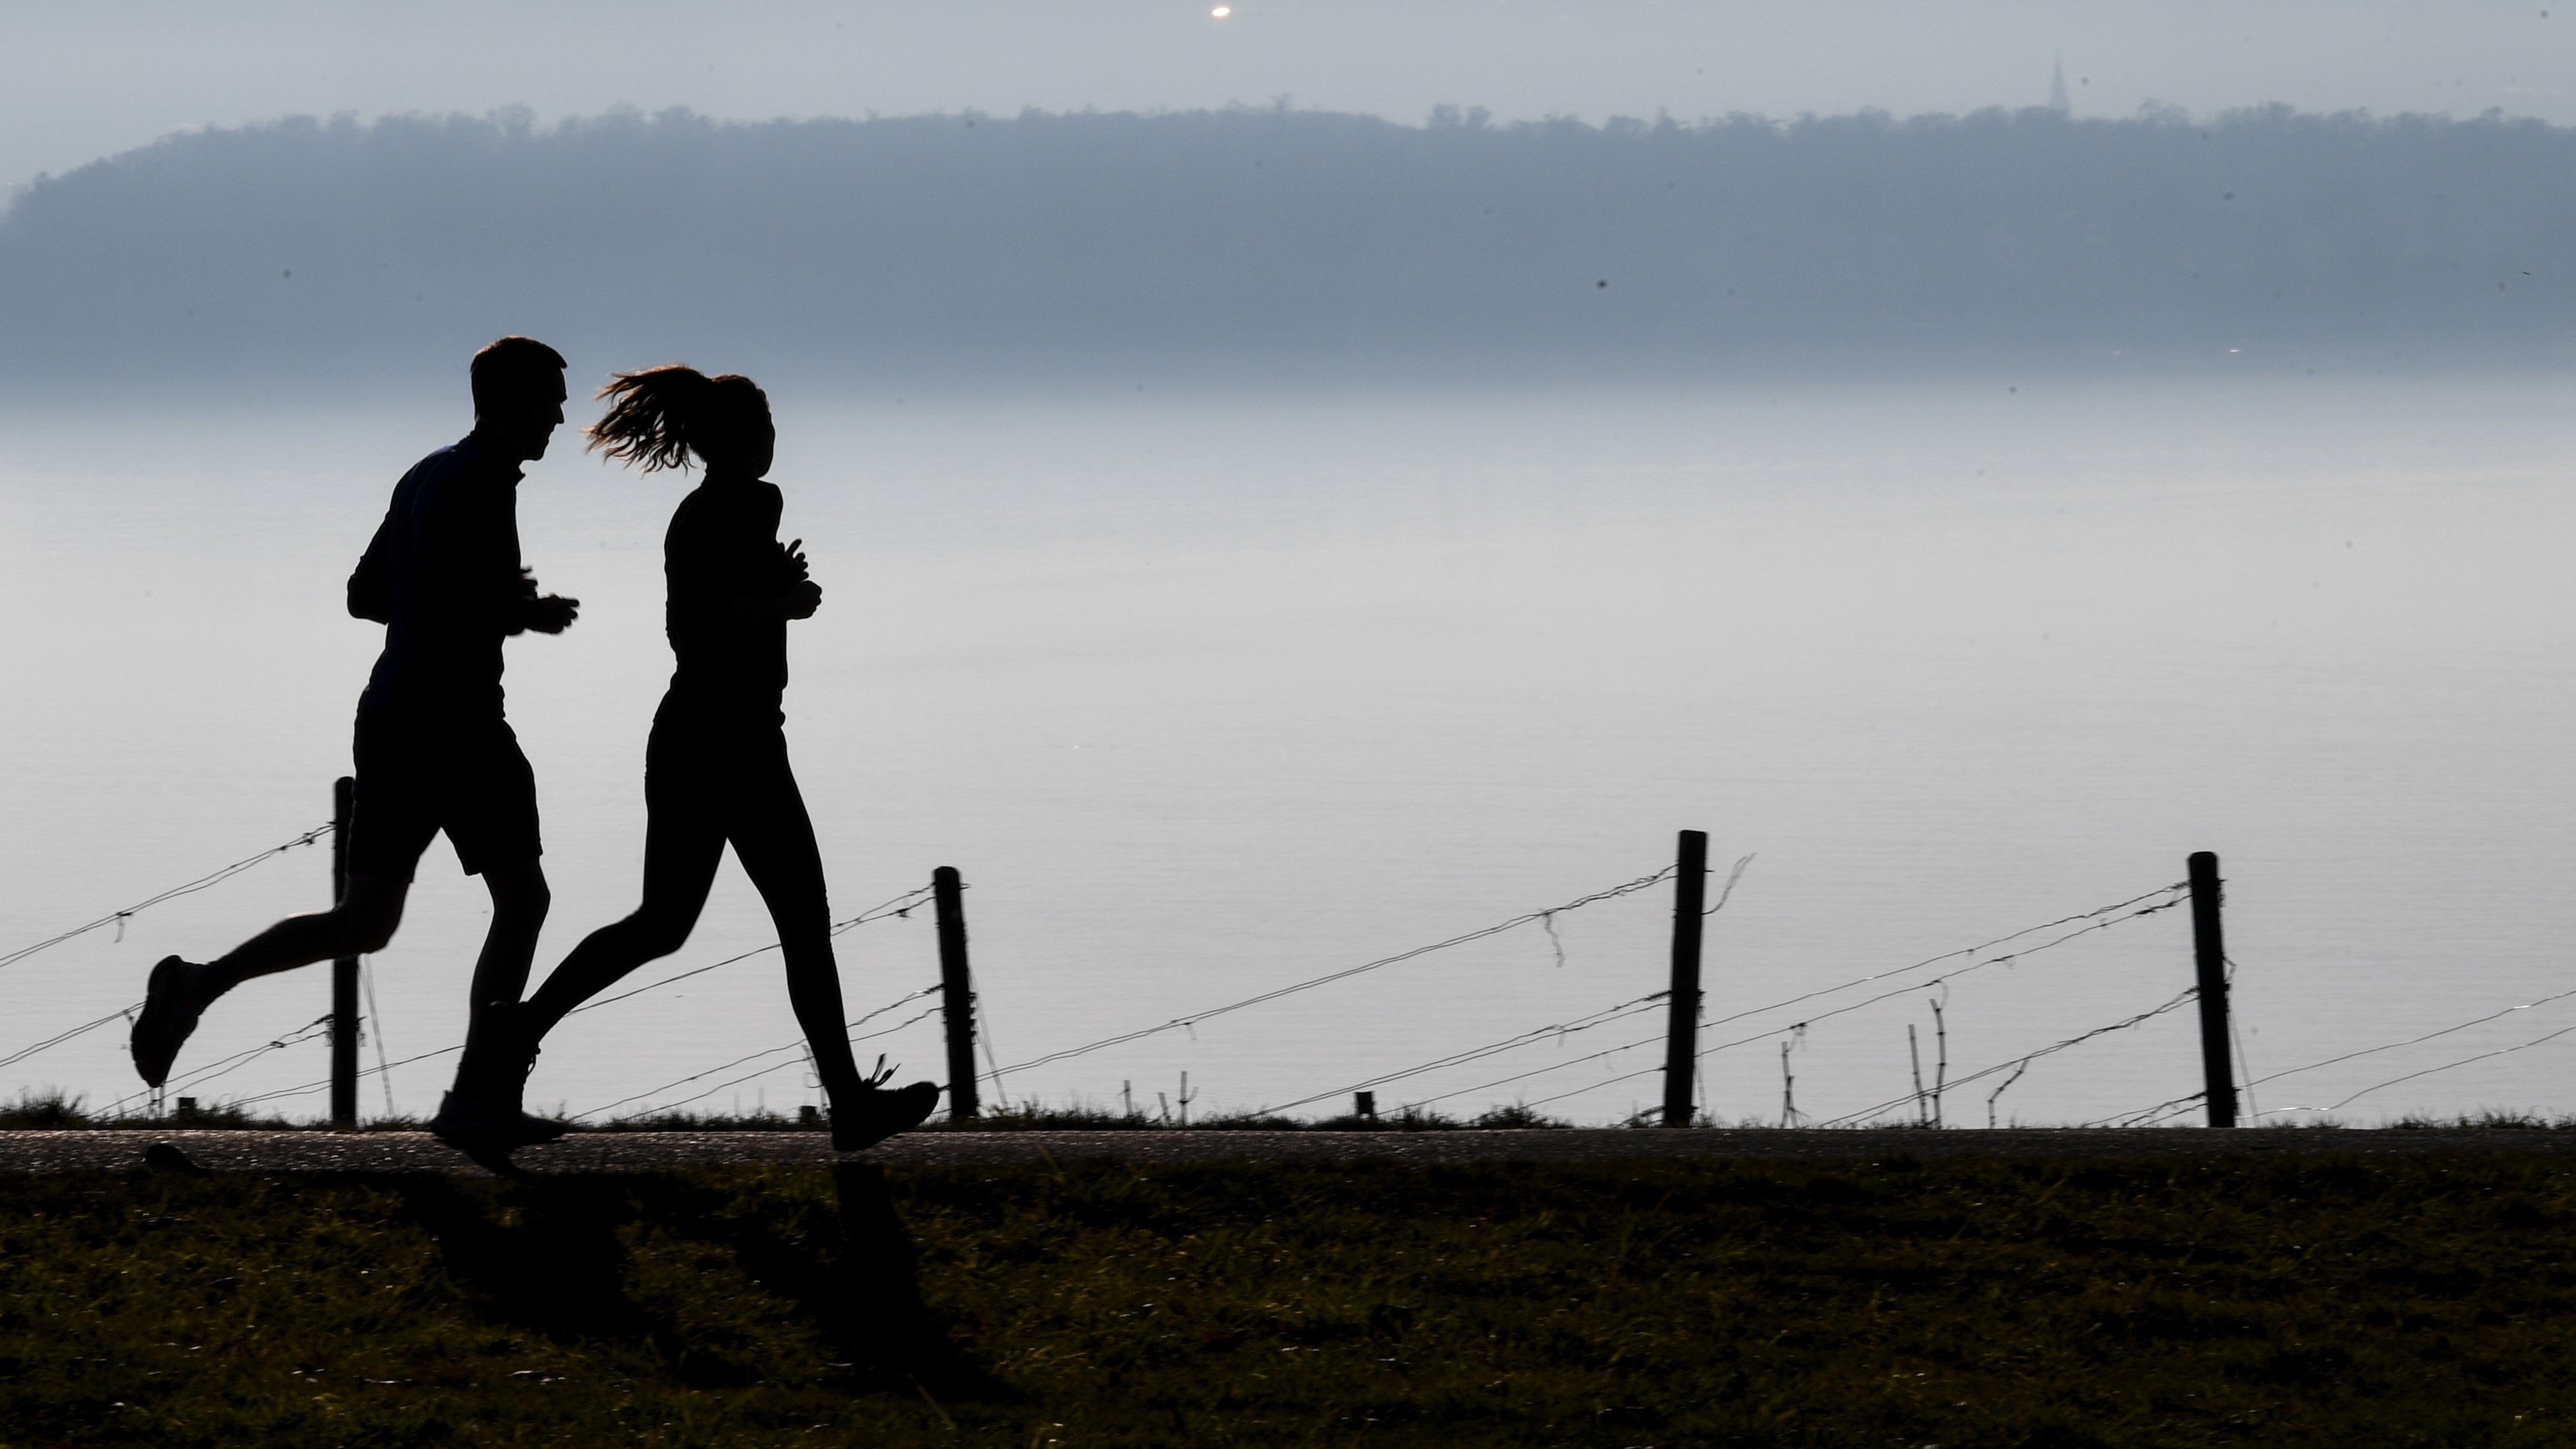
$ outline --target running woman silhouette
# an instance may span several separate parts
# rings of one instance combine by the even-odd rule
[[[503,713],[503,640],[527,630],[558,635],[576,620],[578,600],[540,595],[521,561],[515,507],[522,463],[542,458],[563,415],[565,361],[553,348],[514,335],[482,348],[469,367],[476,424],[464,439],[429,455],[407,472],[347,588],[351,615],[386,624],[385,644],[359,701],[354,732],[355,811],[350,824],[348,890],[330,911],[287,918],[210,963],[166,957],[154,966],[129,1045],[142,1080],[158,1089],[207,1006],[246,979],[382,949],[397,928],[418,861],[436,834],[445,830],[466,873],[484,877],[494,912],[472,979],[466,1062],[432,1126],[445,1140],[479,1156],[559,1136],[564,1128],[519,1114],[516,1087],[490,1073],[507,1014],[522,994],[548,904],[532,772]]]
[[[591,933],[515,1014],[526,1056],[563,1017],[643,964],[679,950],[699,919],[727,843],[768,907],[780,939],[790,998],[830,1103],[834,1147],[853,1152],[921,1123],[937,1103],[938,1087],[926,1081],[889,1091],[859,1071],[848,1040],[820,854],[783,737],[787,622],[812,617],[821,599],[797,542],[780,545],[781,491],[766,480],[777,438],[766,396],[751,380],[734,374],[712,377],[677,364],[617,375],[599,395],[610,404],[587,446],[647,472],[703,464],[703,480],[679,503],[666,533],[667,632],[677,666],[648,738],[645,787],[648,821],[641,904],[632,915]],[[502,1071],[524,1081],[524,1064]]]

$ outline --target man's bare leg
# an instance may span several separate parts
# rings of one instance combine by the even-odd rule
[[[328,960],[380,951],[400,922],[410,882],[393,877],[356,873],[344,898],[329,911],[289,917],[214,962],[200,965],[171,956],[154,966],[144,1008],[133,1029],[131,1048],[136,1067],[148,1085],[160,1086],[207,1005],[245,980]]]
[[[528,1117],[520,1108],[526,1073],[533,1060],[533,1043],[521,1018],[520,998],[530,974],[534,949],[551,901],[539,861],[534,857],[483,872],[495,913],[474,973],[467,1040],[454,1082],[429,1126],[441,1139],[499,1173],[513,1171],[507,1155],[512,1149],[560,1138],[565,1126]]]
[[[410,884],[406,879],[352,872],[346,896],[331,910],[286,918],[205,967],[205,999],[209,1001],[249,979],[324,961],[382,951],[400,923]]]
[[[473,974],[466,1054],[475,1058],[496,1044],[491,1040],[495,1019],[517,1005],[525,991],[537,942],[552,900],[540,863],[534,857],[504,867],[487,868],[483,875],[493,903],[493,918]]]

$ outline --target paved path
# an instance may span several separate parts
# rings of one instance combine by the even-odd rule
[[[1803,1130],[1509,1130],[1400,1133],[1211,1131],[920,1132],[895,1139],[857,1158],[893,1167],[928,1164],[1016,1164],[1103,1160],[1147,1164],[1261,1160],[1303,1163],[1573,1162],[1666,1159],[1868,1160],[1890,1157],[2097,1157],[2291,1154],[2576,1153],[2576,1132],[2529,1130],[2358,1130],[2274,1128],[2218,1132],[2201,1129]],[[143,1168],[147,1147],[167,1142],[204,1169],[232,1172],[287,1171],[481,1173],[426,1133],[75,1130],[0,1132],[0,1173]],[[706,1132],[698,1133],[589,1133],[518,1153],[517,1162],[531,1172],[636,1172],[742,1164],[821,1165],[837,1160],[820,1132]]]

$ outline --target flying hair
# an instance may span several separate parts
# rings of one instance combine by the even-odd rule
[[[585,430],[590,440],[585,447],[647,472],[687,467],[693,451],[704,462],[709,444],[719,448],[768,414],[766,395],[749,378],[729,373],[711,378],[687,365],[674,363],[615,375],[596,397],[610,404],[600,421]]]

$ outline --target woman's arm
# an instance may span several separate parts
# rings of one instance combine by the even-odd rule
[[[821,590],[811,580],[808,562],[801,548],[801,537],[781,547],[775,539],[779,501],[774,489],[766,500],[767,526],[761,530],[759,551],[762,572],[782,585],[774,592],[735,596],[731,603],[734,618],[741,622],[810,619],[820,606]]]
[[[809,618],[818,610],[821,594],[820,588],[809,580],[798,583],[791,592],[783,596],[755,598],[737,597],[731,602],[735,618],[742,621],[799,620]]]

